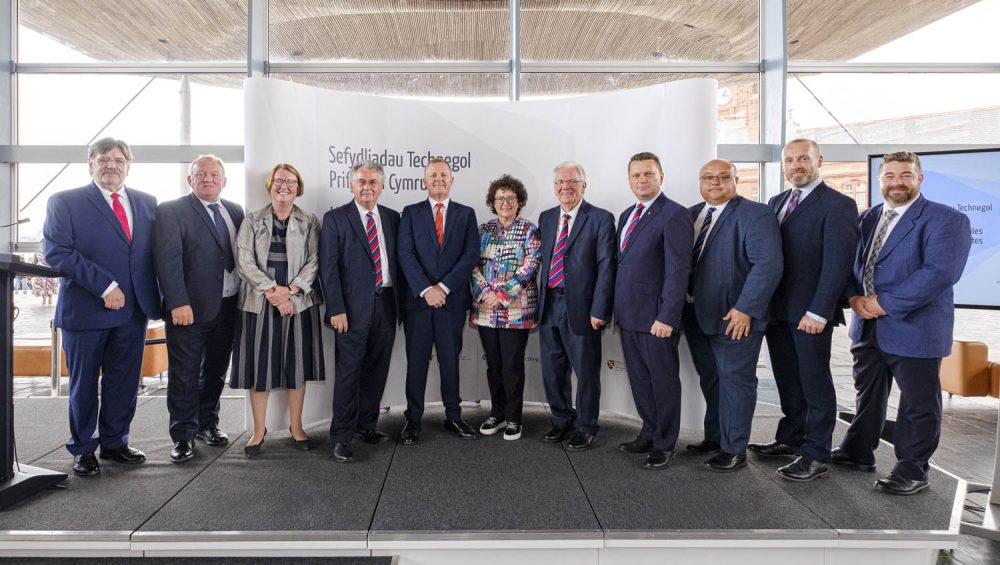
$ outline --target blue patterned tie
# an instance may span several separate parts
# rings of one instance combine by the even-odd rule
[[[235,267],[235,261],[229,231],[226,223],[221,213],[219,203],[213,203],[208,206],[211,210],[213,215],[219,241],[226,256],[225,269],[228,272],[232,272]]]
[[[710,207],[702,225],[693,247],[692,264],[692,270],[697,263],[698,263],[711,226],[713,215],[716,209],[715,207]]]

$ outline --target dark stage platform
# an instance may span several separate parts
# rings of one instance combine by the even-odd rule
[[[222,426],[233,439],[227,449],[198,445],[196,459],[181,465],[170,464],[165,399],[142,398],[133,426],[132,443],[147,452],[147,463],[130,467],[102,460],[102,475],[85,479],[71,475],[72,459],[63,447],[67,431],[65,399],[21,399],[15,400],[19,461],[70,473],[65,489],[45,491],[0,516],[0,556],[73,557],[300,556],[399,557],[399,563],[631,563],[689,562],[894,564],[933,563],[938,549],[955,547],[965,483],[935,469],[929,491],[908,498],[877,493],[871,486],[878,475],[835,466],[829,477],[810,483],[792,483],[773,472],[787,460],[765,460],[751,455],[749,467],[732,474],[712,473],[701,466],[705,457],[685,455],[682,446],[701,437],[684,433],[672,466],[659,472],[642,469],[643,456],[620,453],[616,445],[637,435],[637,421],[606,414],[594,448],[578,454],[539,440],[550,425],[544,407],[526,407],[523,438],[504,442],[499,435],[465,442],[442,431],[440,409],[428,411],[420,441],[415,446],[355,444],[356,463],[333,463],[324,426],[308,430],[321,449],[303,453],[286,444],[288,431],[270,430],[259,458],[245,460],[242,399],[224,399]],[[778,408],[760,403],[753,436],[755,441],[769,441],[777,422]],[[403,420],[399,413],[384,415],[379,428],[395,438]],[[888,472],[892,463],[891,445],[879,448],[879,470]],[[488,413],[472,405],[463,413],[468,422],[478,424]]]

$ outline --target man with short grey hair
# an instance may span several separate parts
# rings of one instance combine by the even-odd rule
[[[552,428],[542,439],[547,442],[559,442],[572,433],[566,448],[577,451],[587,449],[597,435],[601,385],[600,374],[602,333],[612,314],[616,264],[614,215],[585,201],[586,175],[583,165],[570,161],[555,166],[553,186],[559,205],[542,212],[538,222],[542,248],[539,282],[539,310],[542,377],[551,412]],[[571,376],[574,371],[577,376],[577,392],[574,407]]]
[[[175,445],[169,456],[172,462],[180,463],[194,458],[194,439],[198,438],[213,446],[225,446],[229,438],[219,427],[220,398],[229,366],[234,336],[239,284],[235,266],[235,239],[245,213],[238,204],[219,198],[226,183],[224,163],[215,155],[200,155],[191,164],[188,181],[193,193],[162,204],[157,209],[156,243],[154,254],[156,271],[162,291],[169,361],[167,403],[170,419],[170,436]]]
[[[368,444],[380,444],[389,437],[376,429],[380,402],[386,384],[403,294],[396,290],[400,278],[396,256],[396,241],[400,216],[396,210],[377,204],[384,187],[382,165],[372,161],[362,161],[351,167],[350,184],[354,199],[343,206],[332,209],[325,214],[320,240],[320,275],[326,303],[325,320],[336,333],[336,365],[330,438],[334,445],[333,457],[336,462],[353,462],[352,438],[356,435]]]

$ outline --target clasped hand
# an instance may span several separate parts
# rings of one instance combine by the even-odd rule
[[[265,291],[264,296],[272,306],[278,309],[280,315],[284,317],[291,316],[294,312],[294,308],[291,302],[291,291],[290,287],[277,285]]]
[[[880,306],[877,299],[877,295],[869,296],[854,296],[849,298],[849,303],[852,310],[855,314],[866,320],[874,319],[886,315],[886,311]]]

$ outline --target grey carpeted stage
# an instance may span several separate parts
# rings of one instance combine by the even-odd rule
[[[773,472],[788,460],[765,460],[751,455],[749,467],[733,474],[712,473],[701,466],[705,457],[687,455],[681,446],[701,438],[683,434],[672,466],[659,472],[642,469],[643,456],[618,452],[617,444],[635,437],[639,424],[631,419],[606,415],[594,448],[578,454],[539,440],[550,425],[543,407],[526,407],[523,439],[508,443],[498,435],[465,442],[441,430],[441,409],[429,409],[420,440],[415,446],[354,444],[357,462],[337,465],[329,457],[330,447],[325,427],[308,429],[319,450],[301,453],[287,444],[288,430],[269,430],[261,457],[245,459],[242,399],[224,399],[222,426],[232,437],[228,448],[211,448],[199,442],[195,459],[182,465],[170,464],[165,398],[141,398],[133,425],[131,443],[147,452],[146,464],[129,466],[104,461],[98,478],[73,477],[72,460],[63,447],[67,431],[65,399],[17,399],[14,404],[19,461],[71,474],[64,488],[43,492],[0,516],[0,556],[318,556],[359,558],[402,555],[401,563],[438,563],[483,562],[559,562],[558,555],[575,562],[651,562],[665,550],[682,561],[690,552],[712,549],[723,563],[736,551],[744,563],[781,561],[775,555],[798,559],[844,550],[828,562],[864,563],[849,552],[864,552],[883,564],[894,563],[891,551],[911,551],[905,563],[939,548],[953,547],[957,538],[956,493],[964,497],[964,483],[935,469],[929,491],[910,497],[887,496],[871,488],[878,475],[835,466],[829,477],[810,483],[792,483]],[[754,425],[753,441],[769,441],[778,419],[778,408],[760,403]],[[395,438],[403,422],[400,413],[382,417],[379,428]],[[893,462],[891,445],[879,448],[879,471],[889,471]],[[488,414],[484,408],[469,405],[463,413],[475,426]]]

